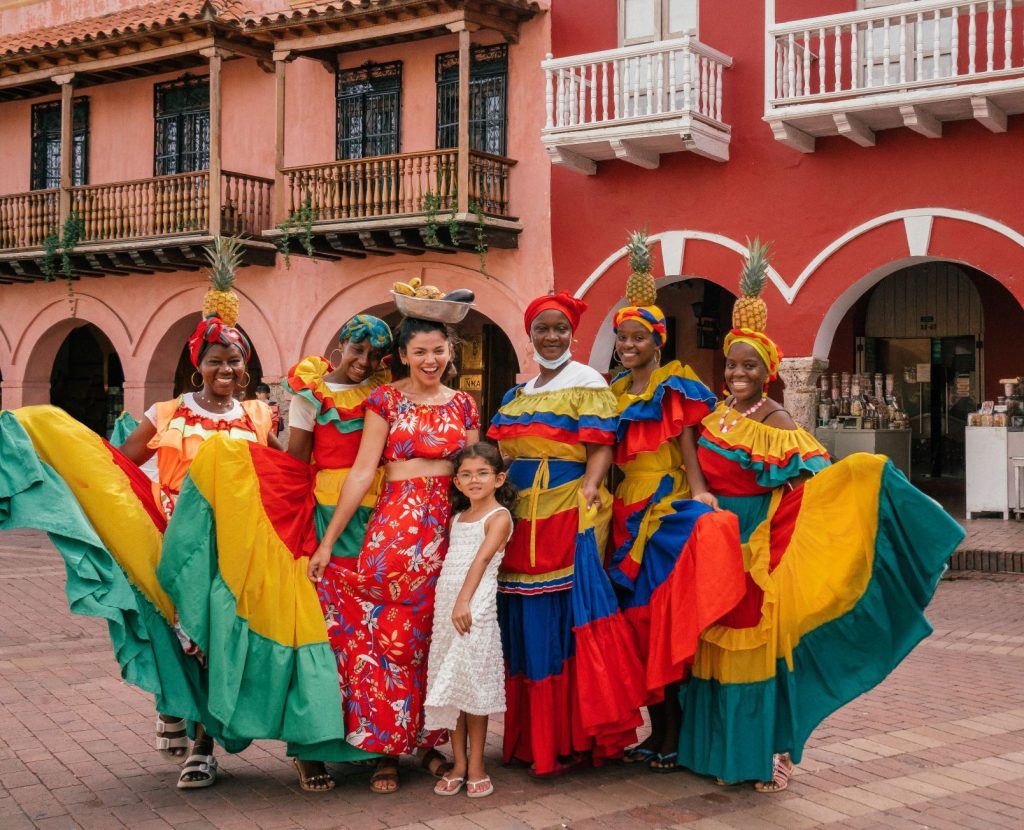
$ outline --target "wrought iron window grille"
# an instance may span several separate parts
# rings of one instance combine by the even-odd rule
[[[61,122],[61,101],[53,101],[32,105],[31,165],[30,190],[60,188]],[[72,186],[86,185],[88,178],[89,98],[78,97],[73,100],[72,163]]]

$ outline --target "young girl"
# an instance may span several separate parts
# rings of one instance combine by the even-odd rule
[[[454,459],[452,507],[458,511],[453,518],[448,550],[436,588],[433,630],[428,662],[428,686],[425,704],[425,728],[450,730],[455,766],[434,786],[436,795],[454,796],[466,785],[468,797],[479,798],[493,794],[493,786],[483,767],[488,715],[505,711],[504,665],[496,611],[497,574],[504,548],[513,528],[510,507],[516,502],[516,489],[507,479],[502,459],[495,446],[481,441],[467,446]]]

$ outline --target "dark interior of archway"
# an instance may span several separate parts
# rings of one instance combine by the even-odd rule
[[[51,372],[50,400],[52,404],[61,408],[99,434],[107,437],[123,407],[123,389],[124,377],[120,360],[115,350],[101,330],[90,323],[70,331],[57,353]]]
[[[198,378],[198,374],[191,361],[188,344],[184,343],[174,374],[173,396],[177,396],[187,392],[193,392],[201,388],[201,381],[198,386],[192,382]],[[245,399],[255,398],[255,388],[262,380],[262,367],[257,353],[254,348],[247,367],[249,375],[249,382],[245,389]],[[239,327],[243,332],[245,328]]]

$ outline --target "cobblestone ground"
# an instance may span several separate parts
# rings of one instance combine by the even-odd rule
[[[434,797],[426,774],[404,768],[402,790],[394,796],[375,796],[368,791],[369,770],[343,766],[332,767],[340,786],[327,796],[302,793],[280,745],[261,741],[240,755],[222,757],[222,778],[214,789],[182,793],[173,787],[178,771],[151,749],[153,710],[148,697],[120,681],[103,622],[70,615],[63,594],[63,570],[58,556],[43,535],[13,532],[0,535],[0,828],[130,828],[134,830],[224,828],[328,828],[434,830],[529,828],[781,828],[1022,828],[1024,813],[1024,577],[960,578],[943,582],[930,611],[936,630],[884,684],[827,720],[814,734],[803,765],[785,793],[765,797],[745,787],[721,788],[688,773],[656,775],[623,764],[581,772],[548,782],[533,781],[520,769],[502,768],[497,760],[501,723],[493,724],[489,752],[497,794],[485,800]]]

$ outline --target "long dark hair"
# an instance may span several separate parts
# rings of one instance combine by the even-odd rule
[[[405,317],[394,331],[394,338],[392,350],[391,368],[393,376],[397,378],[409,376],[409,369],[403,365],[401,359],[401,351],[407,349],[409,343],[413,337],[419,334],[435,332],[441,333],[449,342],[451,356],[445,372],[442,378],[442,382],[448,382],[456,376],[457,372],[455,364],[459,339],[454,329],[443,322],[411,317]]]
[[[498,474],[506,472],[506,466],[497,446],[483,440],[466,446],[453,457],[453,476],[451,490],[451,500],[453,512],[464,511],[470,507],[470,501],[455,485],[455,477],[463,461],[472,458],[478,458],[482,460]],[[512,511],[517,500],[518,494],[518,488],[506,477],[505,481],[495,492],[495,497],[499,504]]]

